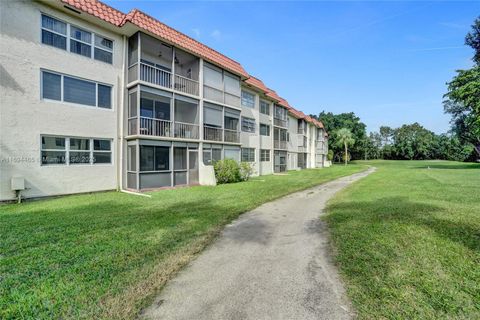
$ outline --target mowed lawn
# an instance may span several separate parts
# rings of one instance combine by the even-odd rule
[[[0,206],[0,319],[103,318],[133,319],[168,279],[209,243],[222,227],[242,213],[281,196],[343,176],[364,170],[364,164],[290,172],[286,175],[263,176],[247,182],[213,187],[195,187],[151,192],[152,198],[112,192],[63,197],[14,205]]]
[[[347,284],[347,291],[361,319],[480,319],[480,165],[440,161],[374,161],[357,163],[373,165],[378,168],[376,172],[343,191],[330,201],[326,219],[330,226],[338,263],[343,277]]]

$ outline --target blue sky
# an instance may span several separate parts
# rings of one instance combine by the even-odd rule
[[[240,62],[249,73],[260,78],[295,107],[306,113],[318,114],[322,109],[336,113],[353,111],[366,123],[368,131],[377,130],[382,125],[396,126],[417,121],[429,129],[438,133],[445,132],[449,129],[449,116],[443,114],[442,97],[446,90],[445,83],[451,79],[456,69],[467,68],[472,65],[473,51],[464,45],[464,38],[476,16],[480,15],[480,2],[431,2],[417,1],[395,2],[388,1],[374,2],[204,2],[106,1],[110,5],[125,12],[133,8],[138,8],[174,28],[194,38]]]

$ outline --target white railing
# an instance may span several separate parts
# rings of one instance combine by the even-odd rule
[[[204,125],[204,140],[215,141],[222,141],[223,135],[223,129],[215,127]]]
[[[198,81],[193,80],[179,75],[175,75],[175,82],[174,86],[176,90],[192,95],[198,96],[199,94],[199,85]]]
[[[239,143],[240,141],[240,132],[235,130],[225,129],[224,130],[224,141],[226,142]]]
[[[171,121],[144,117],[140,117],[140,127],[139,134],[142,135],[157,136],[166,137],[170,137],[172,132],[171,129]]]
[[[287,149],[287,141],[284,141],[274,140],[274,148],[277,149]]]
[[[164,87],[171,89],[172,87],[172,73],[161,69],[144,63],[140,63],[140,80],[148,82]]]
[[[199,126],[195,124],[179,122],[175,122],[174,125],[174,136],[175,138],[194,139],[198,139],[199,137]]]

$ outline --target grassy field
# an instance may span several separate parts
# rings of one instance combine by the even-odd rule
[[[21,318],[89,318],[133,318],[167,280],[210,242],[221,228],[242,213],[281,196],[365,169],[364,165],[353,165],[348,167],[336,166],[327,169],[297,171],[281,176],[263,176],[247,182],[213,187],[197,187],[151,192],[152,198],[148,198],[114,192],[72,196],[15,205],[0,206],[0,319]]]
[[[379,170],[340,193],[329,203],[327,220],[331,229],[337,260],[343,277],[347,283],[347,290],[361,319],[480,319],[480,165],[451,162],[395,161],[358,162],[375,166]]]

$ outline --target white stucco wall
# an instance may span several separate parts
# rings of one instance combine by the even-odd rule
[[[0,186],[0,200],[12,199],[14,195],[10,190],[10,179],[14,176],[25,177],[27,190],[22,193],[27,197],[33,197],[113,189],[117,188],[117,117],[119,106],[119,88],[121,84],[123,44],[120,36],[72,16],[35,2],[1,1],[0,69],[1,73],[0,130],[1,163]],[[112,65],[49,46],[41,43],[41,12],[112,39],[114,43],[114,64]],[[40,161],[41,134],[50,135],[112,139],[112,164],[92,165],[71,165],[41,166]],[[41,100],[40,84],[41,68],[107,84],[113,86],[112,109],[103,109],[52,101]]]

